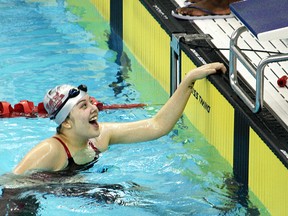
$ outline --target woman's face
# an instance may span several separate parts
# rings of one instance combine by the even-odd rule
[[[76,105],[75,105],[70,113],[70,118],[73,124],[73,130],[74,128],[76,134],[80,136],[82,136],[88,139],[98,137],[100,134],[99,126],[98,121],[98,112],[99,112],[96,106],[92,104],[92,100],[90,99],[89,95],[86,95],[78,101]]]

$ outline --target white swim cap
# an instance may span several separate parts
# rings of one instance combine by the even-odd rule
[[[84,97],[87,93],[87,87],[83,85],[81,85],[77,88],[73,86],[69,85],[59,85],[52,89],[47,92],[44,98],[43,103],[45,108],[49,115],[50,119],[52,119],[59,125],[66,119],[72,109],[80,99]]]

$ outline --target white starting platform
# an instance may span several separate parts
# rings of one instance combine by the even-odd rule
[[[280,39],[284,39],[288,37],[288,18],[287,14],[288,6],[288,1],[286,0],[268,1],[270,0],[245,0],[230,4],[230,9],[249,31],[261,41],[273,40]]]
[[[288,0],[279,0],[275,2],[267,0],[248,0],[236,2],[230,5],[231,10],[234,15],[232,18],[208,19],[204,19],[190,20],[191,24],[196,24],[203,34],[207,34],[213,37],[211,41],[214,45],[229,62],[229,74],[231,87],[254,113],[259,112],[264,103],[267,109],[275,116],[284,127],[288,130],[288,84],[284,87],[278,87],[277,80],[281,77],[288,74],[288,16],[286,15],[288,8]],[[238,80],[238,76],[241,76],[250,89],[255,93],[255,97],[251,98],[240,86]],[[183,6],[184,0],[176,0],[179,6]]]
[[[264,101],[264,94],[269,94],[272,92],[266,93],[264,92],[269,84],[264,83],[265,78],[265,73],[275,74],[278,80],[283,75],[287,75],[287,73],[282,75],[283,68],[273,69],[269,71],[265,71],[266,67],[269,69],[270,64],[284,62],[288,62],[288,52],[268,52],[266,57],[261,57],[257,65],[242,50],[239,40],[242,36],[245,40],[243,33],[249,31],[255,38],[255,40],[262,41],[282,40],[288,38],[288,18],[286,15],[286,11],[288,8],[288,0],[279,0],[276,5],[275,2],[266,0],[249,0],[247,1],[241,1],[231,4],[230,7],[231,11],[235,16],[243,25],[235,30],[232,34],[230,40],[229,72],[230,82],[231,86],[238,95],[254,113],[258,112],[263,107]],[[238,60],[254,78],[255,100],[253,101],[241,87],[238,81],[238,71],[237,64]],[[287,106],[284,110],[280,111],[280,115],[277,114],[279,120],[283,121],[283,118],[279,116],[284,114],[284,118],[287,118],[288,114]],[[269,104],[274,103],[267,95],[267,103],[273,113],[274,111]],[[277,83],[274,79],[272,85],[278,89]],[[282,100],[278,100],[274,105],[279,103]],[[287,86],[285,86],[285,90],[287,91]],[[285,123],[287,129],[287,120]],[[286,101],[286,107],[287,105],[287,99]]]

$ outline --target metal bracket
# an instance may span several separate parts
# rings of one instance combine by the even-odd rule
[[[184,43],[189,43],[199,40],[212,40],[212,37],[208,34],[190,34],[182,33],[178,33],[176,34],[172,34],[171,42],[170,44],[171,48],[177,52],[178,54],[180,50],[179,46],[179,43],[180,41]]]
[[[212,40],[212,37],[208,34],[189,34],[188,36],[187,34],[184,38],[184,42],[188,42],[186,43],[192,42],[196,40],[204,40],[209,41],[207,40]]]
[[[170,95],[172,95],[177,88],[181,81],[181,51],[179,43],[180,43],[181,38],[185,37],[186,33],[180,33],[176,34],[172,34],[170,45],[171,49],[170,60],[171,64],[171,68],[170,75],[171,79],[170,84],[171,82],[170,91]]]
[[[204,34],[193,34],[179,33],[175,33],[177,34],[172,34],[170,45],[171,49],[171,89],[170,93],[172,96],[172,94],[176,89],[180,83],[181,81],[181,55],[180,42],[187,43],[199,40],[210,40],[212,39],[210,35]]]
[[[173,51],[175,51],[179,56],[180,52],[180,49],[179,44],[181,39],[184,38],[186,38],[184,37],[188,34],[184,33],[178,33],[176,34],[172,34],[170,45]]]

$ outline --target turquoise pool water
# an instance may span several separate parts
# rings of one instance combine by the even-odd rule
[[[23,215],[134,215],[255,215],[267,213],[255,198],[250,198],[241,196],[241,186],[233,180],[231,168],[185,118],[180,119],[174,129],[166,136],[152,142],[111,146],[109,150],[101,155],[99,161],[90,169],[72,177],[62,176],[48,178],[39,176],[20,178],[15,178],[10,172],[30,149],[40,141],[55,134],[56,124],[44,118],[22,118],[0,118],[0,181],[2,188],[0,203],[1,215],[10,215],[9,210],[19,208]],[[136,73],[146,73],[146,83],[155,83],[133,57],[129,56],[132,65],[119,66],[115,62],[117,53],[108,48],[109,26],[96,11],[94,15],[97,19],[89,22],[90,28],[98,29],[95,34],[90,33],[83,28],[82,18],[72,13],[66,2],[61,0],[38,1],[10,0],[0,0],[0,68],[1,72],[0,101],[8,101],[13,105],[24,99],[28,99],[36,104],[42,101],[43,96],[47,90],[59,84],[68,83],[73,85],[86,84],[91,95],[108,104],[135,103],[151,103],[143,109],[114,110],[100,112],[100,121],[133,121],[149,117],[155,114],[162,105],[153,105],[156,101],[162,103],[166,98],[151,97],[151,101],[141,101],[141,92],[136,91],[133,82]],[[85,8],[80,10],[85,14]]]

